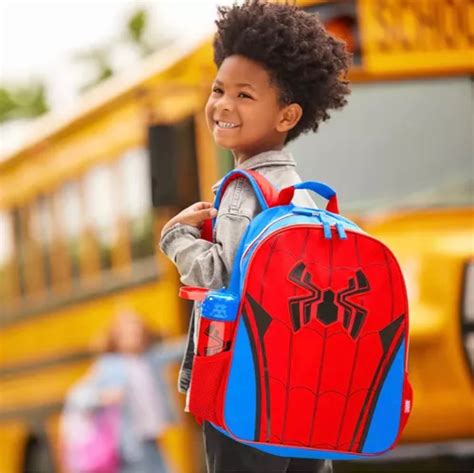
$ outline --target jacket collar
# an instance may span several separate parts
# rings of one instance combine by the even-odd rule
[[[296,162],[290,152],[282,150],[272,150],[257,154],[248,159],[241,164],[237,165],[234,169],[251,170],[256,170],[263,167],[274,166],[291,166],[296,167]],[[223,178],[212,186],[212,191],[216,193],[223,179]]]

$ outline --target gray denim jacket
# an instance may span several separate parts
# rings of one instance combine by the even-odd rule
[[[183,284],[214,289],[220,289],[228,284],[237,248],[244,233],[250,222],[261,210],[256,197],[249,183],[241,177],[230,183],[222,198],[218,213],[214,230],[214,243],[200,238],[200,230],[192,225],[176,224],[166,231],[160,242],[160,248],[177,266]],[[296,162],[290,153],[285,151],[266,151],[250,158],[237,167],[238,169],[255,170],[265,176],[278,190],[302,181],[296,171]],[[188,336],[188,344],[181,368],[179,380],[179,391],[186,392],[189,387],[195,343],[195,324],[193,315],[190,325]],[[297,191],[293,200],[294,205],[313,208],[317,206],[306,191]],[[215,194],[218,190],[221,180],[212,187]]]

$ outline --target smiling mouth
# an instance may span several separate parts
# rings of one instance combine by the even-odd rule
[[[234,129],[239,127],[241,125],[234,124],[230,122],[219,121],[215,121],[215,125],[216,124],[218,128],[223,129]]]

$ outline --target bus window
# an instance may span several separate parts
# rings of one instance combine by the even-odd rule
[[[52,230],[53,226],[51,210],[51,197],[40,196],[35,203],[32,214],[32,236],[40,255],[41,264],[43,272],[42,278],[45,288],[49,290],[52,285],[51,251],[52,241]]]
[[[92,229],[93,235],[99,251],[100,266],[102,270],[108,270],[112,268],[112,249],[117,239],[117,211],[113,196],[113,176],[111,167],[107,165],[98,165],[89,171],[85,177],[84,182],[85,212],[88,227]]]
[[[20,278],[24,280],[26,287],[26,294],[31,298],[43,297],[44,293],[44,275],[41,245],[36,235],[39,232],[36,231],[38,216],[36,202],[33,201],[26,204],[19,209],[19,260]]]
[[[298,159],[298,169],[304,179],[317,179],[328,183],[342,193],[338,202],[346,212],[362,213],[387,210],[397,208],[472,205],[472,195],[474,184],[472,169],[472,118],[474,107],[471,78],[467,77],[452,78],[353,85],[349,103],[341,116],[335,116],[324,127],[324,133],[302,135],[287,147]],[[365,131],[369,123],[370,133]]]
[[[60,190],[59,198],[60,202],[60,215],[69,255],[71,276],[72,281],[78,282],[80,274],[80,236],[82,228],[82,216],[79,189],[78,183],[74,182],[66,182]]]
[[[27,291],[26,284],[26,236],[22,211],[19,207],[12,210],[13,230],[15,245],[15,250],[16,263],[18,286],[18,290],[20,297],[24,297]]]
[[[128,222],[131,250],[131,255],[133,260],[142,259],[154,255],[154,251],[155,241],[153,227],[153,214],[150,184],[150,167],[148,155],[146,150],[137,148],[126,153],[119,162],[121,178],[123,185],[122,201],[123,211]]]
[[[189,118],[179,123],[171,125],[160,124],[151,126],[148,130],[148,143],[150,167],[150,176],[147,183],[152,186],[152,204],[157,208],[184,208],[199,200],[199,189],[198,168],[196,152],[195,129],[194,120]]]
[[[13,279],[12,274],[13,254],[14,246],[12,230],[12,223],[10,217],[7,213],[3,212],[0,215],[0,315],[7,308],[12,298],[13,289],[12,285]]]

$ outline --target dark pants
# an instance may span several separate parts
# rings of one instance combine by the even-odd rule
[[[203,430],[206,454],[207,473],[225,473],[229,472],[236,473],[333,473],[332,461],[325,460],[289,459],[268,454],[249,446],[239,443],[224,435],[214,428],[211,424],[204,422]]]

